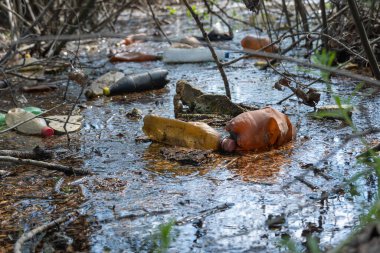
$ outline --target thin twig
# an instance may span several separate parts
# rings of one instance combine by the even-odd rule
[[[211,6],[209,4],[207,0],[203,0],[204,3],[206,7],[209,12],[210,13],[216,16],[217,17],[228,27],[229,33],[230,38],[232,39],[234,36],[232,27],[229,25],[227,21],[225,21],[223,17],[216,12],[213,11]]]
[[[304,178],[305,177],[298,176],[294,176],[294,178],[301,182],[311,189],[312,190],[314,191],[315,190],[319,189],[319,187],[315,185],[314,185],[309,181]]]
[[[54,34],[37,36],[33,35],[28,36],[20,39],[12,44],[10,45],[21,44],[25,44],[38,42],[43,41],[54,41],[52,40],[61,41],[68,41],[85,40],[107,38],[121,38],[121,39],[126,37],[130,34],[122,33],[118,33],[100,32],[102,33],[84,34]],[[152,41],[162,42],[161,41],[163,40],[160,38],[149,37],[148,39]],[[173,41],[173,39],[170,40]]]
[[[70,137],[66,127],[69,122],[70,118],[84,91],[90,84],[90,82],[88,78],[82,71],[74,69],[73,73],[74,72],[78,72],[79,73],[79,77],[75,80],[77,83],[81,85],[81,89],[79,94],[77,98],[71,108],[67,116],[67,118],[63,126],[68,141],[68,145],[70,145]],[[67,89],[66,90],[67,92]]]
[[[50,0],[46,5],[39,15],[38,15],[34,21],[28,28],[26,31],[26,33],[30,31],[45,15],[47,11],[55,1],[56,0]]]
[[[203,27],[203,25],[199,19],[198,15],[197,15],[187,1],[188,0],[183,0],[184,3],[196,22],[198,26],[202,33],[203,37],[205,40],[211,53],[213,58],[217,65],[217,67],[220,73],[224,83],[226,94],[227,97],[231,99],[231,94],[229,85],[227,77],[223,68],[222,64],[219,60],[213,47],[212,46],[208,36],[206,32]]]
[[[152,15],[152,17],[155,22],[157,27],[162,34],[166,39],[171,46],[172,44],[172,43],[165,33],[162,29],[158,20],[156,17],[150,2],[152,0],[146,0],[146,2],[149,8]]]
[[[367,56],[373,73],[376,79],[380,80],[380,70],[375,56],[369,42],[368,38],[367,33],[361,20],[357,5],[355,0],[347,0],[349,6],[356,25],[356,27],[360,36],[361,40],[363,46]]]
[[[320,0],[320,5],[322,17],[322,33],[328,35],[327,17],[326,16],[325,0]],[[324,36],[322,39],[323,43],[325,48],[328,49],[328,37]]]
[[[48,231],[50,229],[59,225],[60,224],[65,222],[71,219],[73,219],[77,218],[79,214],[76,212],[72,212],[64,216],[54,220],[48,223],[38,227],[28,232],[23,234],[17,241],[14,247],[14,253],[21,253],[22,251],[23,244],[34,237],[38,234],[42,232]]]
[[[41,167],[45,168],[49,170],[54,170],[58,171],[63,172],[68,175],[73,175],[71,174],[78,175],[86,175],[91,174],[91,172],[87,170],[75,168],[58,164],[56,164],[40,161],[29,159],[25,159],[17,158],[9,156],[0,156],[0,161],[7,162],[11,162],[17,164],[32,165]]]
[[[307,34],[303,36],[301,36],[301,37],[286,48],[283,50],[281,50],[281,54],[285,54],[290,51],[295,47],[302,41],[308,38]],[[332,21],[344,13],[348,8],[348,6],[346,6],[343,8],[328,19],[328,23]],[[313,29],[312,28],[312,32],[317,32],[322,26],[323,25],[319,25]],[[271,64],[273,64],[277,61],[272,59]],[[263,69],[269,67],[268,63]],[[283,38],[282,39],[280,38],[279,40],[282,40]]]
[[[313,164],[313,167],[317,168],[334,155],[338,152],[343,149],[343,147],[347,145],[351,140],[358,138],[362,139],[362,137],[372,134],[379,133],[380,129],[378,128],[375,128],[367,130],[361,132],[357,132],[355,133],[350,135],[343,139],[342,143],[335,148],[329,153]],[[309,171],[305,171],[298,176],[295,176],[302,178],[309,173]],[[286,188],[293,184],[293,180],[282,187]],[[369,171],[373,171],[373,168],[370,168]],[[348,185],[349,182],[344,183]]]
[[[51,151],[49,151],[42,149],[38,146],[31,151],[10,150],[0,150],[0,156],[11,156],[17,158],[39,159],[43,159],[52,158],[54,153]]]
[[[309,26],[308,22],[307,17],[308,14],[306,9],[302,1],[303,0],[295,0],[295,5],[296,11],[300,14],[303,26],[303,28],[305,32],[309,32]]]
[[[36,23],[36,19],[32,6],[30,4],[29,0],[25,0],[25,5],[26,5],[28,10],[30,14],[30,16],[33,22],[32,24],[35,24]],[[41,32],[38,26],[37,27],[36,25],[35,30],[39,35]],[[32,27],[32,25],[29,26]],[[34,29],[34,26],[33,27]]]
[[[283,11],[285,14],[286,20],[289,27],[289,31],[293,36],[291,37],[292,39],[293,44],[295,41],[293,28],[291,22],[290,15],[287,7],[286,0],[282,0],[282,5]]]
[[[232,203],[224,203],[224,204],[216,206],[216,207],[210,209],[204,210],[199,212],[199,215],[186,217],[176,221],[175,222],[176,225],[184,225],[192,222],[196,220],[204,219],[206,217],[219,212],[223,212],[233,207],[235,205]]]
[[[221,13],[222,13],[228,18],[235,21],[240,22],[244,24],[254,28],[261,32],[263,31],[262,29],[258,27],[251,24],[250,23],[240,19],[234,17],[229,15],[225,10],[216,3],[214,3],[214,4]]]
[[[292,62],[296,63],[305,67],[314,68],[316,68],[324,71],[333,73],[339,75],[345,76],[354,79],[358,81],[361,81],[376,87],[380,87],[380,81],[361,75],[352,73],[348,71],[330,67],[324,65],[311,63],[302,60],[287,56],[271,53],[259,51],[252,50],[249,52],[242,51],[238,50],[234,52],[245,53],[252,56],[268,58],[279,60],[283,60]]]

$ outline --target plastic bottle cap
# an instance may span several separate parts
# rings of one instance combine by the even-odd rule
[[[227,152],[231,152],[235,151],[237,145],[235,141],[236,140],[234,140],[230,138],[224,138],[221,143],[221,146],[223,150]]]
[[[107,96],[111,95],[110,94],[110,90],[109,87],[104,87],[103,90],[103,94]]]
[[[44,137],[48,137],[54,135],[54,129],[53,129],[50,127],[46,126],[42,128],[41,131],[41,135]]]

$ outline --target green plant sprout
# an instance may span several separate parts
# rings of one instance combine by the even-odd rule
[[[169,222],[162,224],[158,226],[158,230],[152,235],[153,247],[152,251],[150,252],[159,253],[163,253],[167,252],[167,251],[170,246],[170,244],[173,239],[171,233],[172,230],[175,223],[174,221],[169,221]]]
[[[166,8],[171,16],[176,14],[177,12],[178,11],[174,8],[170,6],[166,6]]]
[[[200,12],[197,10],[196,5],[192,5],[191,7],[195,14],[198,15],[199,15]],[[189,10],[186,11],[186,16],[190,18],[192,17],[192,16]]]
[[[313,63],[327,66],[331,67],[333,63],[336,56],[336,52],[334,51],[327,51],[324,47],[321,52],[318,52],[314,54],[311,58],[311,60]],[[331,84],[329,81],[330,77],[330,72],[324,71],[320,71],[322,79],[326,82],[328,91],[332,93]]]

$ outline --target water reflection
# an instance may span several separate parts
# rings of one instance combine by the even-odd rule
[[[282,168],[283,168],[290,164],[293,144],[291,143],[279,148],[264,152],[258,153],[245,153],[240,155],[229,163],[227,166],[238,174],[242,176],[243,180],[251,182],[264,183],[272,184],[276,182],[276,178]]]

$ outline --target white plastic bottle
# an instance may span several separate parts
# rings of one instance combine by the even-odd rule
[[[215,61],[214,60],[210,51],[209,48],[203,47],[199,47],[195,48],[167,48],[163,53],[163,62],[168,63],[197,63],[202,62]],[[216,53],[220,61],[222,59],[228,58],[228,53],[224,51],[220,50],[215,50]]]
[[[46,137],[54,135],[54,131],[52,128],[48,127],[45,120],[41,118],[35,118],[31,120],[20,125],[16,127],[16,130],[22,133],[32,135],[40,135],[44,137]],[[18,108],[14,108],[10,110],[9,110],[6,116],[5,115],[5,120],[8,127],[11,127],[17,124],[34,117],[37,116],[33,114],[33,113],[25,111],[24,109]]]

